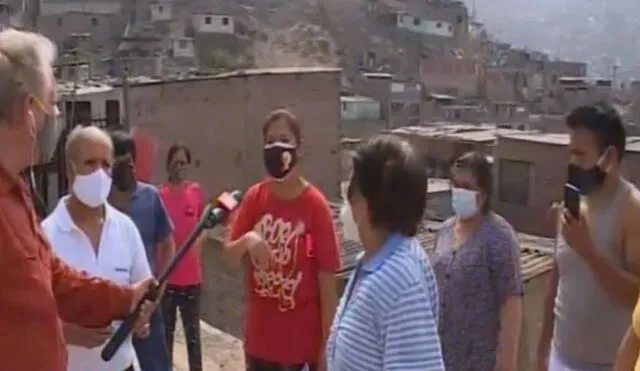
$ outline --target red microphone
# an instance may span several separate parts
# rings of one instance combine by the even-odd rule
[[[237,208],[242,198],[242,192],[238,191],[234,191],[230,193],[224,192],[214,201],[207,205],[196,228],[192,231],[166,268],[159,276],[155,285],[151,285],[144,297],[136,306],[135,310],[124,320],[102,350],[101,357],[104,361],[110,361],[119,348],[132,331],[134,324],[138,317],[141,309],[142,304],[146,301],[153,301],[157,300],[159,292],[159,288],[167,281],[169,277],[184,258],[195,241],[201,234],[203,230],[213,228],[225,221],[231,212]]]

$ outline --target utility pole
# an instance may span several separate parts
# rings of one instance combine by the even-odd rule
[[[28,19],[29,26],[35,31],[39,29],[38,25],[41,12],[41,0],[22,0],[22,10],[27,13],[26,15]]]
[[[130,122],[130,113],[129,90],[129,84],[128,73],[127,68],[123,62],[121,56],[118,56],[120,75],[122,82],[122,89],[123,109],[124,113],[123,120],[123,124],[124,130],[128,131],[131,129]]]

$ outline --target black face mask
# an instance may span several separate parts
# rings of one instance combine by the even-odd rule
[[[114,165],[112,172],[112,181],[113,185],[119,190],[124,192],[131,190],[135,187],[136,183],[135,173],[132,165],[128,162],[119,162]]]
[[[568,182],[573,185],[579,188],[582,194],[587,195],[599,189],[605,181],[607,174],[601,169],[599,165],[596,165],[588,169],[583,169],[574,164],[569,164],[568,171]]]
[[[298,159],[296,147],[290,144],[281,142],[276,142],[265,146],[263,152],[265,166],[268,174],[273,178],[277,180],[282,180],[290,173],[297,164]]]

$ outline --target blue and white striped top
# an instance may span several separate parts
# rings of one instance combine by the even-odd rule
[[[347,285],[336,312],[327,346],[327,366],[329,371],[418,371],[440,371],[444,369],[437,325],[438,298],[435,277],[425,252],[415,239],[393,234],[385,243],[381,250],[369,260],[360,262]]]

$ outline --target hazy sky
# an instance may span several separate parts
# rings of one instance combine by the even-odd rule
[[[619,76],[640,77],[640,50],[629,45],[637,45],[637,35],[640,35],[640,0],[474,0],[479,20],[484,21],[489,31],[503,40],[517,45],[546,51],[561,58],[584,60],[590,63],[591,72],[606,77],[610,72],[617,59],[620,63]],[[466,0],[471,10],[473,0]]]

